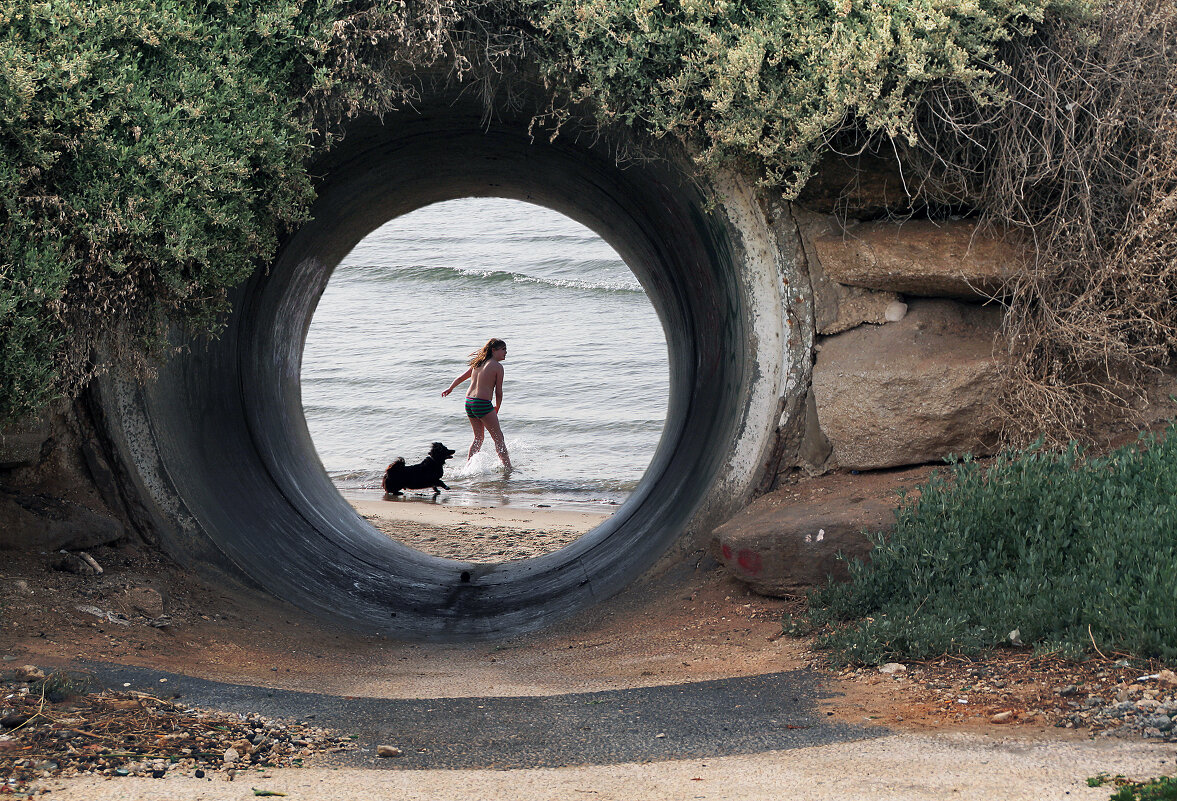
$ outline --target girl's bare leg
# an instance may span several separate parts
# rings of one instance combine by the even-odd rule
[[[499,423],[497,416],[497,412],[493,411],[482,417],[481,421],[485,426],[486,430],[490,433],[500,459],[507,470],[511,470],[512,468],[505,442]]]
[[[483,423],[479,418],[467,417],[473,429],[474,438],[468,453],[468,461],[481,449],[484,439],[484,432],[485,428]]]

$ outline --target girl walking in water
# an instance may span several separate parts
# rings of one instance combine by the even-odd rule
[[[502,339],[492,338],[481,348],[470,355],[469,368],[441,393],[443,397],[448,396],[452,390],[467,379],[471,379],[471,385],[466,396],[466,412],[475,437],[468,452],[468,460],[481,449],[485,432],[489,431],[500,459],[508,472],[512,468],[498,418],[498,410],[502,403],[504,370],[501,363],[506,357],[507,346]],[[492,395],[498,402],[492,403]]]

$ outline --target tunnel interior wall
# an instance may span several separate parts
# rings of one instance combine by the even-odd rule
[[[660,562],[698,547],[712,526],[747,502],[807,385],[806,341],[797,331],[807,308],[794,252],[782,249],[781,221],[745,181],[731,174],[702,184],[681,154],[618,165],[612,141],[564,136],[547,143],[528,136],[528,117],[486,119],[482,107],[457,95],[387,119],[358,121],[315,171],[324,177],[311,219],[289,238],[273,266],[260,271],[235,293],[225,332],[212,342],[177,331],[178,354],[147,387],[111,378],[100,388],[109,429],[166,549],[193,566],[235,572],[290,603],[361,629],[408,637],[454,639],[497,637],[537,628],[612,595]],[[374,531],[335,490],[316,457],[301,406],[300,372],[303,343],[318,300],[335,266],[365,235],[391,218],[431,203],[469,195],[511,198],[545,205],[593,229],[622,256],[645,288],[666,332],[671,392],[663,437],[639,488],[609,520],[558,553],[494,566],[427,557]]]

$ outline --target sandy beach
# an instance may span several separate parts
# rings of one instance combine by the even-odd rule
[[[410,498],[394,500],[373,500],[349,499],[349,503],[379,531],[409,546],[434,556],[474,562],[493,563],[529,558],[556,551],[570,543],[608,518],[609,512],[589,512],[542,508],[455,506]]]

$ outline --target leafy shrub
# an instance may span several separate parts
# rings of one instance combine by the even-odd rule
[[[86,380],[96,344],[140,354],[159,342],[170,320],[186,319],[212,329],[226,293],[273,253],[283,228],[302,219],[313,193],[304,162],[310,147],[311,127],[297,115],[299,97],[313,84],[310,65],[330,35],[332,16],[293,0],[226,2],[113,0],[91,3],[4,0],[0,5],[0,355],[0,420],[9,419]]]
[[[1177,778],[1171,777],[1162,777],[1141,783],[1129,783],[1121,787],[1110,797],[1109,801],[1177,801]]]
[[[897,514],[897,525],[890,537],[875,535],[871,562],[852,562],[849,583],[831,585],[811,596],[811,615],[816,623],[852,622],[821,639],[842,661],[874,664],[901,658],[925,658],[948,652],[975,654],[1006,642],[1010,632],[1018,630],[1023,643],[1074,657],[1093,648],[1171,660],[1177,656],[1177,518],[1177,438],[1174,426],[1161,438],[1150,436],[1101,458],[1087,458],[1077,445],[1061,452],[1035,447],[997,457],[988,469],[967,458],[932,476],[916,498],[906,498]]]
[[[733,164],[751,167],[768,183],[792,191],[805,182],[816,157],[833,133],[852,122],[890,137],[912,137],[914,116],[923,93],[940,82],[950,82],[983,107],[1000,97],[998,76],[1005,68],[997,57],[998,43],[1029,32],[1050,12],[1071,14],[1082,4],[1063,0],[988,0],[966,3],[950,0],[875,3],[861,0],[795,0],[791,2],[731,2],[727,0],[535,0],[529,4],[549,46],[540,51],[549,76],[556,82],[568,81],[574,99],[588,102],[604,119],[618,119],[656,136],[673,136],[690,145],[707,165]]]

